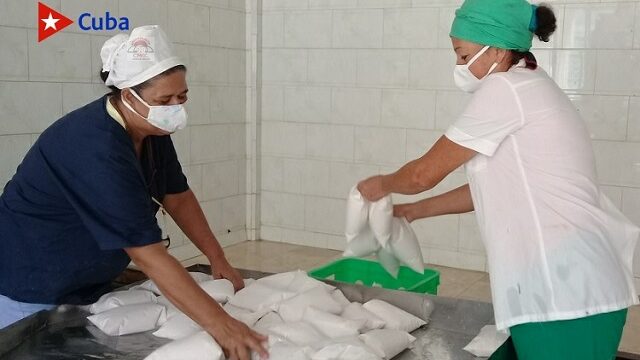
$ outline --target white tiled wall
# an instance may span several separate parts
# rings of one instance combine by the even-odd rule
[[[261,237],[265,239],[335,248],[343,248],[344,201],[349,188],[359,180],[371,175],[393,171],[405,162],[423,154],[462,110],[469,97],[456,89],[452,79],[455,58],[447,35],[459,0],[263,0],[262,35],[262,165],[262,196]],[[534,52],[542,65],[566,91],[584,117],[592,134],[601,184],[614,201],[636,224],[640,224],[640,61],[640,1],[563,0],[551,1],[558,18],[558,29],[550,45],[535,41]],[[473,214],[417,221],[414,226],[420,238],[426,260],[433,263],[480,270],[486,269],[485,255]],[[429,194],[440,193],[466,182],[463,172],[456,172]],[[640,251],[637,247],[635,273],[640,282]],[[397,196],[395,201],[409,201],[410,197]]]
[[[47,4],[74,20],[85,11],[102,16],[107,10],[114,16],[127,16],[132,27],[148,24],[160,24],[176,44],[176,49],[187,63],[190,92],[188,104],[189,126],[172,137],[191,187],[201,202],[208,218],[223,246],[247,239],[247,152],[245,148],[247,128],[246,105],[247,84],[246,69],[248,49],[246,38],[247,12],[244,0],[97,0],[93,1],[71,0],[47,0]],[[43,42],[37,43],[36,18],[36,1],[2,0],[0,6],[0,75],[0,188],[7,182],[39,133],[61,116],[103,95],[107,90],[97,75],[101,66],[99,51],[104,41],[114,34],[105,31],[86,33],[73,25]],[[194,257],[199,253],[177,228],[176,224],[170,223],[173,253],[181,259]]]

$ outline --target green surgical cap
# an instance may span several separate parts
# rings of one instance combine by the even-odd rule
[[[509,50],[528,51],[532,45],[533,33],[536,29],[537,25],[535,14],[536,7],[525,0],[466,0],[456,12],[456,16],[451,29],[450,36],[482,45],[486,45]]]

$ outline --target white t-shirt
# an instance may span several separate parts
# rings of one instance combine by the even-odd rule
[[[502,330],[521,323],[571,319],[623,309],[639,302],[633,285],[632,258],[640,232],[603,194],[598,187],[591,140],[582,119],[566,95],[543,70],[529,70],[521,64],[506,72],[489,75],[460,118],[446,132],[447,139],[479,153],[465,165],[478,222],[488,256],[493,301],[497,327]]]

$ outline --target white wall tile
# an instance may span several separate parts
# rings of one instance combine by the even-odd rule
[[[485,254],[484,246],[476,218],[475,213],[469,213],[459,215],[459,225],[460,229],[459,238],[459,247],[461,250],[468,251],[480,254]]]
[[[436,97],[436,111],[435,115],[436,119],[436,129],[445,130],[457,120],[464,110],[471,96],[470,95],[460,91],[438,91]]]
[[[410,7],[411,5],[411,0],[358,0],[358,8],[389,8]]]
[[[629,220],[638,226],[640,226],[640,188],[623,188],[622,203],[622,209],[623,213],[627,216]]]
[[[100,54],[101,49],[106,40],[110,39],[108,36],[94,35],[90,35],[91,59],[91,82],[100,84],[104,85],[104,81],[100,78],[100,74],[103,66]]]
[[[382,107],[381,124],[385,126],[415,129],[433,129],[435,126],[435,113],[436,91],[414,90],[383,90],[382,97]]]
[[[443,6],[439,8],[438,35],[438,43],[437,47],[444,49],[453,49],[450,36],[449,36],[452,24],[455,17],[455,12],[458,7],[454,6]]]
[[[327,87],[285,87],[285,112],[284,117],[285,121],[293,122],[316,123],[329,123],[331,114],[331,88]]]
[[[245,116],[246,88],[242,86],[217,86],[210,88],[211,99],[210,100],[210,113],[211,121],[215,123],[241,123],[245,121]]]
[[[278,157],[264,156],[261,160],[261,169],[262,169],[260,178],[262,189],[263,190],[275,192],[285,192],[284,183],[284,158]]]
[[[291,49],[263,49],[263,69],[270,69],[267,71],[263,71],[263,80],[265,83],[280,82],[301,82],[306,80],[307,64],[307,53],[305,50]]]
[[[432,131],[418,130],[408,129],[407,132],[406,155],[405,161],[410,161],[418,158],[424,155],[435,143],[443,134],[441,131]]]
[[[0,135],[17,134],[40,133],[62,116],[62,84],[48,83],[39,83],[33,82],[29,83],[19,82],[0,82],[0,120]],[[33,106],[35,98],[39,106]]]
[[[453,80],[453,71],[456,63],[455,54],[451,49],[431,49],[429,50],[411,50],[409,83],[409,87],[429,89],[457,89]]]
[[[338,162],[333,162],[330,164],[329,177],[329,196],[342,199],[346,199],[352,187],[356,185],[358,182],[370,177],[378,174],[379,170],[379,166],[348,163]]]
[[[306,11],[304,12],[293,12],[285,13],[284,18],[284,46],[296,48],[327,48],[331,47],[332,21],[332,11]]]
[[[352,88],[335,88],[332,93],[332,115],[331,120],[333,123],[344,124],[370,125],[380,125],[382,93],[380,89]]]
[[[406,87],[409,80],[409,56],[410,52],[407,50],[367,50],[358,52],[358,57],[357,84],[365,86],[377,86],[384,87],[388,86],[397,87]]]
[[[307,149],[307,156],[312,158],[336,160],[353,160],[354,152],[354,130],[353,126],[316,124],[308,124],[306,137]]]
[[[606,140],[625,140],[627,132],[627,116],[629,108],[629,98],[625,96],[604,96],[582,95],[571,95],[570,99],[576,107],[587,124],[592,138]]]
[[[338,48],[381,48],[383,40],[383,11],[381,10],[336,10],[333,14],[333,47]]]
[[[565,48],[588,48],[611,49],[624,49],[632,47],[635,9],[635,3],[629,2],[617,2],[605,4],[581,4],[569,5],[565,6],[564,25],[565,29],[563,43]]]
[[[455,251],[458,250],[459,244],[459,215],[446,215],[432,218],[422,219],[414,221],[412,224],[422,248],[431,247]]]
[[[168,14],[172,14],[168,17],[169,27],[167,33],[168,37],[174,42],[187,44],[208,45],[211,43],[211,33],[209,7],[181,2],[172,0],[168,1]],[[174,14],[180,14],[180,16],[174,16]]]
[[[633,48],[636,49],[640,49],[640,22],[636,19],[640,18],[640,6],[636,5],[635,24],[634,33],[634,37]]]
[[[110,91],[106,86],[98,84],[63,83],[62,88],[62,102],[63,113],[68,113],[98,99]]]
[[[246,82],[246,58],[247,52],[245,50],[227,49],[228,55],[228,83],[235,85],[244,85]]]
[[[240,194],[239,180],[239,174],[238,161],[234,160],[226,160],[228,161],[216,162],[202,165],[203,173],[202,187],[203,186],[202,200],[206,201],[209,200],[219,199]]]
[[[34,30],[29,30],[29,79],[32,81],[53,81],[76,82],[91,82],[92,77],[91,72],[91,40],[89,36],[77,34],[61,32],[40,43],[37,42],[37,32]]]
[[[286,226],[295,229],[300,229],[304,228],[305,220],[305,197],[301,195],[288,194],[282,193],[263,192],[261,195],[261,209],[262,223],[266,225],[275,225]]]
[[[279,47],[284,47],[284,13],[280,12],[265,12],[262,16],[262,45],[264,48]]]
[[[129,18],[131,29],[139,26],[156,24],[161,26],[167,32],[169,28],[168,23],[168,0],[119,0],[118,6],[118,14]]]
[[[202,194],[202,165],[186,165],[182,164],[182,168],[183,172],[187,179],[189,187],[195,195],[197,199],[201,200]]]
[[[245,19],[246,15],[240,11],[230,10],[226,10],[218,8],[211,8],[210,18],[211,24],[211,45],[236,49],[246,49],[245,38]]]
[[[461,5],[463,2],[463,0],[412,0],[412,6],[417,8],[418,7],[431,7],[437,5],[449,6],[454,5]]]
[[[217,200],[213,201],[201,201],[201,206],[211,229],[213,228],[214,234],[220,234],[222,229],[224,228],[223,221],[222,208],[221,203],[222,205],[222,200]]]
[[[284,159],[284,166],[283,186],[286,192],[298,193],[307,195],[324,196],[328,196],[329,190],[329,163],[323,161],[292,159]]]
[[[222,221],[224,225],[223,231],[227,232],[234,229],[244,228],[246,221],[246,200],[244,196],[236,196],[232,197],[229,197],[222,200]],[[241,240],[246,240],[246,237]]]
[[[630,106],[628,122],[628,140],[640,142],[640,97],[630,97]]]
[[[228,50],[223,48],[213,48],[208,46],[186,45],[181,46],[176,45],[177,54],[185,61],[187,68],[187,80],[189,85],[199,84],[203,85],[222,84],[228,84],[229,69],[228,62],[229,61]]]
[[[309,9],[342,9],[357,8],[357,0],[309,0]]]
[[[209,86],[195,85],[193,86],[189,86],[188,99],[185,105],[186,110],[188,114],[188,120],[189,124],[196,125],[211,124],[211,92]]]
[[[318,231],[333,234],[343,234],[345,225],[345,218],[346,200],[332,199],[317,197],[307,196],[305,200],[305,230]]]
[[[368,128],[358,127],[355,133],[355,157],[356,161],[363,162],[370,164],[386,164],[391,165],[404,163],[405,158],[406,130],[402,129]]]
[[[593,141],[594,149],[599,179],[601,184],[608,185],[640,187],[640,143],[622,142]]]
[[[230,151],[231,141],[235,141],[231,137],[231,125],[202,125],[191,127],[190,151],[192,164],[200,164],[227,159],[230,155]]]
[[[0,27],[0,46],[3,50],[0,54],[0,63],[3,64],[0,68],[0,79],[5,80],[28,80],[28,41],[26,29],[3,27]]]
[[[172,140],[177,153],[177,156],[180,163],[187,165],[191,163],[191,126],[186,126],[188,127],[175,133],[170,136]]]
[[[6,136],[0,136],[0,153],[4,154],[0,158],[0,169],[3,169],[0,173],[0,189],[4,188],[5,184],[12,178],[15,173],[18,166],[22,161],[24,157],[27,153],[31,146],[31,135],[8,135]]]
[[[383,45],[387,48],[432,48],[437,46],[438,40],[439,8],[432,8],[414,9],[408,8],[406,9],[390,9],[384,11],[384,26]]]
[[[304,157],[306,150],[305,137],[306,139],[306,125],[302,124],[277,122],[266,122],[262,124],[262,150],[264,154],[289,156],[296,157]]]
[[[357,73],[357,53],[353,50],[329,49],[318,49],[316,50],[309,50],[308,69],[308,81],[312,83],[328,84],[355,84]]]
[[[556,50],[551,53],[550,65],[543,66],[563,90],[570,92],[581,93],[593,93],[595,85],[596,67],[597,57],[595,51],[589,50]]]
[[[284,91],[283,87],[275,86],[262,86],[262,98],[261,103],[262,113],[261,113],[263,121],[280,121],[284,120]]]
[[[3,0],[2,5],[2,11],[0,11],[0,25],[12,26],[30,28],[37,28],[37,2],[26,1],[22,0]],[[60,8],[60,0],[47,0],[46,4],[50,6],[51,8],[59,10]]]
[[[303,0],[263,0],[263,10],[271,10],[294,9],[307,9],[308,5],[307,1]]]
[[[640,50],[629,51],[611,50],[599,50],[597,56],[596,93],[640,95],[640,72],[636,71],[640,66]]]

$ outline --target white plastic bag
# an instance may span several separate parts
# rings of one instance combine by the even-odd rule
[[[310,324],[329,338],[334,339],[339,338],[354,337],[358,335],[361,328],[363,328],[367,320],[354,320],[343,318],[337,315],[322,311],[312,307],[308,307],[305,311],[302,320]]]
[[[369,209],[369,223],[374,235],[382,247],[386,247],[391,237],[392,231],[393,207],[391,196],[388,195],[383,198],[370,204]]]
[[[343,307],[343,309],[349,305],[351,303],[346,297],[341,290],[337,289],[335,289],[331,294],[332,298]]]
[[[374,299],[369,301],[363,305],[363,307],[373,313],[385,322],[385,329],[400,330],[400,331],[411,332],[426,324],[425,321],[395,306],[381,300]]]
[[[371,229],[368,225],[360,233],[349,240],[348,241],[343,256],[348,257],[365,257],[377,252],[380,248],[380,244],[373,234]]]
[[[282,318],[275,312],[269,312],[257,321],[253,327],[257,332],[264,334],[271,328],[277,325],[283,324],[284,322]]]
[[[231,298],[234,296],[235,292],[233,284],[229,280],[225,279],[219,279],[215,280],[210,280],[204,281],[198,284],[207,294],[213,298],[216,302],[224,304]]]
[[[510,337],[506,333],[497,331],[496,326],[494,325],[486,325],[481,330],[479,334],[467,345],[462,349],[478,357],[489,357]]]
[[[159,348],[144,359],[146,360],[224,360],[225,358],[223,350],[207,332],[201,331],[190,336],[179,340],[173,341]]]
[[[163,296],[159,296],[158,298],[157,296],[157,303],[161,305],[165,306],[166,312],[165,320],[167,320],[178,314],[182,314],[182,313],[167,297]],[[161,322],[157,325],[163,325],[163,322]]]
[[[313,349],[306,347],[302,347],[291,343],[278,337],[273,336],[269,338],[268,345],[269,360],[309,360],[309,354],[314,353]],[[252,360],[263,360],[256,352],[252,352]]]
[[[289,323],[284,323],[273,326],[269,329],[269,333],[299,346],[313,346],[313,345],[327,340],[327,338],[310,324],[303,322],[293,322]]]
[[[176,340],[190,336],[202,330],[202,329],[197,323],[187,316],[181,313],[168,319],[158,330],[153,333],[154,336],[167,339]]]
[[[303,317],[305,309],[311,306],[324,311],[334,314],[339,314],[342,310],[342,306],[333,299],[331,295],[322,288],[315,288],[280,303],[277,307],[277,312],[285,322],[293,322],[300,321]]]
[[[102,312],[98,314],[89,316],[87,319],[107,335],[114,336],[118,336],[148,331],[155,329],[160,318],[165,316],[165,307],[161,305],[153,303],[144,304],[126,305]]]
[[[390,243],[391,252],[402,264],[406,265],[416,272],[422,274],[424,273],[424,264],[421,249],[416,234],[406,219],[407,218],[399,218],[393,218],[392,227],[392,235]]]
[[[395,256],[390,249],[386,247],[382,247],[377,251],[377,256],[378,260],[381,265],[393,278],[397,278],[399,272],[400,264],[399,260]]]
[[[370,204],[360,193],[356,185],[351,189],[347,199],[345,235],[348,243],[355,239],[363,231],[368,228],[369,208]]]
[[[373,350],[366,346],[363,342],[356,338],[356,339],[332,343],[324,346],[311,357],[312,360],[334,360],[338,359],[343,360],[381,360],[381,358],[375,354]]]
[[[132,289],[140,290],[145,290],[150,291],[158,295],[163,295],[155,283],[151,280],[147,280],[141,284],[134,287]],[[190,275],[196,283],[201,283],[201,282],[213,279],[211,275],[199,272],[189,272]]]
[[[379,329],[360,335],[360,339],[380,357],[384,359],[391,359],[406,349],[415,341],[415,337],[406,332],[397,330],[385,329]]]
[[[257,280],[257,282],[268,287],[298,294],[312,289],[317,287],[321,287],[328,291],[335,289],[334,287],[310,277],[306,272],[299,270],[271,275]]]
[[[370,311],[364,308],[362,304],[354,302],[346,306],[342,312],[341,317],[347,319],[364,321],[364,325],[361,331],[363,332],[367,332],[371,330],[384,328],[385,322],[379,317]]]
[[[94,304],[90,305],[89,310],[92,314],[96,314],[116,308],[121,306],[156,302],[156,297],[152,292],[144,290],[131,290],[127,291],[118,291],[105,294]]]
[[[271,306],[296,295],[295,293],[285,291],[270,287],[258,281],[239,291],[230,299],[228,303],[234,306],[246,309],[255,312],[266,308],[270,308]]]
[[[237,307],[228,303],[222,307],[230,316],[237,320],[242,322],[248,326],[253,327],[259,319],[263,317],[266,314],[272,310],[269,308],[262,308],[254,312],[243,308]]]

